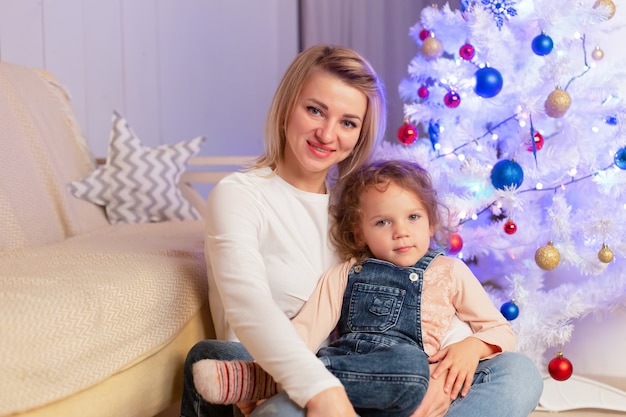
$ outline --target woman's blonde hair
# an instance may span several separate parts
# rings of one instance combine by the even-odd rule
[[[373,149],[384,134],[386,121],[386,109],[384,85],[368,61],[353,50],[345,47],[326,45],[315,45],[300,53],[291,64],[284,75],[275,94],[266,119],[264,142],[265,152],[256,160],[255,167],[275,167],[284,157],[285,152],[287,123],[304,86],[313,72],[320,70],[336,76],[344,82],[364,93],[367,98],[367,107],[359,139],[350,157],[340,162],[337,167],[337,177],[342,178],[369,159]]]
[[[415,194],[425,207],[434,236],[431,240],[439,246],[446,247],[450,230],[449,224],[443,223],[443,212],[448,210],[440,201],[429,174],[423,167],[414,162],[406,160],[373,161],[362,166],[340,181],[337,188],[335,201],[330,207],[332,222],[330,237],[341,259],[346,260],[355,257],[360,260],[373,256],[366,244],[357,239],[356,232],[360,225],[362,213],[361,208],[361,196],[369,189],[373,187],[380,191],[384,191],[391,182]]]

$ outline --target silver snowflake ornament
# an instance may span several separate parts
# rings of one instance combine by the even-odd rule
[[[509,18],[517,15],[517,10],[513,7],[516,3],[515,0],[481,0],[484,9],[492,13],[498,27],[501,28],[504,22],[504,18]]]

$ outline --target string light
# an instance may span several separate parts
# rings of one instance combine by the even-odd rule
[[[566,182],[550,187],[545,187],[543,183],[538,182],[534,188],[530,188],[516,192],[520,194],[536,191],[555,191],[559,190],[565,191],[566,187],[570,185],[593,177],[601,174],[613,167],[613,163],[611,165],[581,177],[576,178],[577,169],[573,168],[568,171],[572,179]],[[480,214],[495,206],[495,207],[500,208],[502,207],[501,203],[497,200],[495,200],[485,206],[476,212],[471,218],[472,220],[476,220]],[[459,225],[465,223],[467,219],[459,221]],[[626,208],[626,203],[623,207]]]

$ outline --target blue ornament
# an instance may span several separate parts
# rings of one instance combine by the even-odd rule
[[[473,0],[460,0],[461,7],[461,11],[464,12],[468,10],[471,10],[471,7],[473,3]]]
[[[475,91],[477,95],[486,98],[490,98],[495,96],[501,91],[503,84],[503,78],[499,71],[490,67],[483,67],[475,72],[476,80]]]
[[[626,170],[626,147],[625,147],[618,150],[615,155],[614,158],[615,165],[619,168],[623,170]]]
[[[517,188],[522,184],[524,175],[521,166],[516,162],[512,160],[499,160],[494,166],[491,173],[491,181],[493,186],[497,189],[503,190],[507,187]]]
[[[553,41],[549,36],[542,33],[534,38],[532,42],[532,49],[535,54],[541,56],[547,55],[552,51],[553,47]]]
[[[439,123],[431,121],[429,123],[428,132],[431,143],[433,150],[435,150],[437,145],[439,141],[440,130],[440,126]]]
[[[510,302],[506,302],[501,306],[500,311],[503,316],[509,321],[513,320],[517,318],[519,314],[519,309],[517,305],[512,301],[508,301]]]
[[[614,126],[618,124],[618,122],[617,117],[613,116],[608,116],[605,118],[605,122],[610,125]]]

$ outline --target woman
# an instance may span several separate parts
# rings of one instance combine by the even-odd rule
[[[206,220],[206,251],[209,268],[209,300],[218,340],[241,340],[245,350],[239,343],[200,342],[189,352],[185,373],[185,388],[181,413],[183,417],[232,415],[230,410],[206,404],[197,393],[193,384],[193,363],[205,358],[228,359],[254,359],[270,372],[300,406],[306,406],[309,417],[355,416],[354,411],[340,382],[325,368],[297,335],[290,321],[313,291],[323,272],[338,261],[328,242],[328,189],[337,178],[347,174],[368,159],[376,143],[383,135],[386,117],[384,87],[369,63],[351,49],[320,45],[310,48],[298,55],[285,74],[277,90],[268,114],[265,136],[265,152],[251,170],[230,175],[214,187],[208,199],[208,216]],[[335,178],[328,177],[332,168]]]

